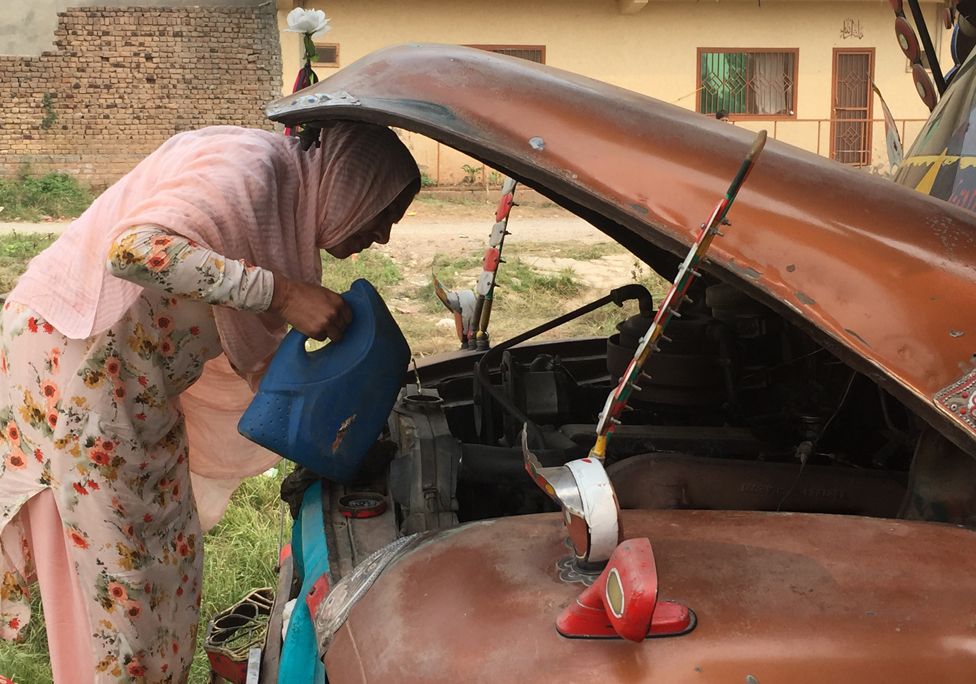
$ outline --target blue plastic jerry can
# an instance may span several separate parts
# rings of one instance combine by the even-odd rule
[[[410,357],[408,344],[381,297],[367,280],[359,279],[342,296],[352,310],[352,319],[342,339],[313,352],[306,351],[305,344],[308,338],[295,330],[289,332],[279,346],[259,386],[257,394],[239,421],[238,431],[250,440],[331,480],[348,483],[354,480],[370,448],[382,431],[402,384]]]

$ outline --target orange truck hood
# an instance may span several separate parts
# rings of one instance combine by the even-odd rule
[[[279,99],[267,107],[269,118],[289,124],[348,119],[392,125],[430,136],[518,179],[585,218],[639,256],[649,260],[663,251],[682,255],[728,185],[753,139],[753,133],[639,94],[561,70],[469,48],[438,45],[403,45],[375,52],[300,93]],[[808,331],[851,365],[870,376],[967,451],[976,455],[976,422],[952,410],[938,392],[971,375],[976,351],[976,318],[972,315],[976,276],[976,214],[777,141],[770,141],[729,216],[733,226],[714,242],[704,269],[742,288]]]
[[[690,634],[631,643],[620,640],[567,639],[557,634],[554,623],[560,611],[578,596],[584,586],[559,580],[556,561],[570,554],[559,514],[545,514],[474,523],[438,534],[387,569],[354,608],[325,657],[330,680],[337,683],[420,681],[428,683],[570,681],[695,683],[744,682],[805,684],[883,682],[969,682],[976,676],[976,618],[971,599],[976,591],[976,532],[940,524],[805,514],[710,511],[623,511],[626,537],[650,537],[657,562],[659,598],[679,601],[695,610],[698,622]]]

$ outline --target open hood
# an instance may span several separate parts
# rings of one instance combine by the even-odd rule
[[[375,52],[308,89],[270,104],[266,112],[271,119],[288,124],[357,120],[396,126],[434,138],[526,183],[587,220],[651,264],[676,263],[666,254],[682,255],[729,182],[753,140],[753,133],[642,95],[564,71],[475,49],[438,45],[403,45]],[[976,273],[976,214],[782,143],[771,141],[729,215],[733,228],[713,244],[704,270],[737,285],[804,328],[858,370],[865,372],[969,452],[976,454],[976,424],[958,402],[961,384],[972,381],[976,342],[976,318],[971,314]]]

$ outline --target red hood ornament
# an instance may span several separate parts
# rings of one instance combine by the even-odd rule
[[[658,587],[656,566],[650,541],[647,537],[623,541],[613,553],[607,566],[596,581],[582,593],[575,603],[565,609],[556,622],[557,631],[563,636],[573,638],[622,638],[638,642],[650,637],[677,636],[691,631],[696,625],[696,615],[687,607],[673,601],[657,601]]]

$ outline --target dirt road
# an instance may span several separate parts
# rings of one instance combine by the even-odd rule
[[[488,210],[483,220],[455,219],[448,215],[435,217],[407,216],[393,229],[389,247],[397,252],[431,256],[436,253],[467,254],[485,247],[494,221],[492,211]],[[587,244],[608,241],[607,237],[585,222],[571,215],[556,217],[511,217],[509,225],[510,234],[506,244],[525,243],[579,241]]]
[[[415,251],[419,254],[451,252],[467,253],[469,246],[484,246],[494,221],[494,204],[455,203],[433,200],[418,199],[398,226],[394,229],[390,245],[395,250]],[[605,241],[606,237],[587,223],[558,207],[522,206],[513,209],[510,226],[513,241],[537,242],[577,240],[588,243]],[[67,220],[35,223],[11,222],[0,222],[0,234],[13,232],[32,233],[60,233],[68,224]]]

